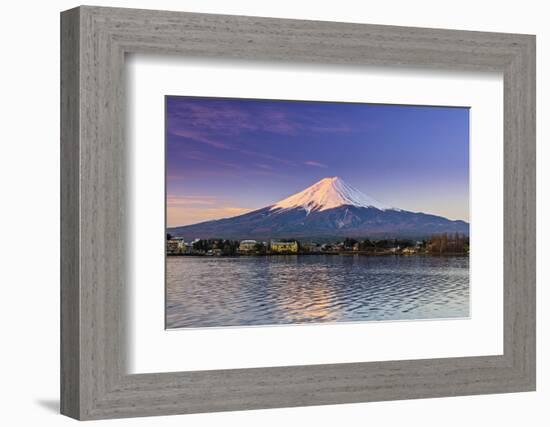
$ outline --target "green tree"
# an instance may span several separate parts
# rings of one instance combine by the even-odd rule
[[[258,242],[254,245],[254,249],[257,253],[262,254],[266,252],[266,248],[263,243],[259,242]]]
[[[352,248],[355,243],[358,241],[352,238],[346,237],[344,240],[344,246],[346,249],[351,248]]]

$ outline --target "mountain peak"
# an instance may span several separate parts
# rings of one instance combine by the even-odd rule
[[[347,184],[340,177],[333,176],[322,179],[304,190],[276,203],[242,215],[169,229],[170,234],[188,239],[200,238],[204,239],[221,238],[242,240],[246,239],[267,240],[282,238],[294,238],[309,241],[320,239],[331,240],[337,238],[350,237],[360,239],[368,237],[398,237],[423,238],[436,233],[453,232],[469,233],[469,224],[463,221],[452,221],[443,217],[419,212],[414,212],[388,207]],[[353,206],[372,209],[354,209]]]
[[[278,209],[302,208],[308,212],[315,211],[322,211],[338,207],[344,205],[350,205],[368,208],[372,207],[383,210],[389,209],[389,207],[368,196],[346,183],[340,178],[336,176],[324,178],[304,190],[278,202],[271,207],[271,210]]]

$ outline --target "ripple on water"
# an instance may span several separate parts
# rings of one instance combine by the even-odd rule
[[[404,257],[347,257],[315,255],[308,256],[240,257],[233,258],[171,257],[167,258],[166,311],[168,328],[233,326],[356,321],[423,319],[469,317],[469,257],[430,257],[426,256]]]

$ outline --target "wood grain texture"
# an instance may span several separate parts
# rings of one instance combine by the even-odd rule
[[[72,10],[65,13],[61,22],[61,78],[62,98],[60,115],[61,119],[61,134],[60,162],[62,166],[61,181],[61,240],[60,244],[61,252],[61,334],[60,344],[61,364],[61,412],[73,417],[78,417],[80,413],[80,347],[79,343],[80,335],[79,326],[80,322],[79,255],[79,109],[80,88],[79,83],[79,10]]]
[[[125,9],[84,7],[62,12],[62,305],[62,413],[78,419],[93,419],[342,403],[535,390],[535,36],[524,35],[383,26]],[[350,67],[373,65],[499,71],[504,74],[504,193],[504,355],[495,356],[187,372],[128,375],[126,368],[125,292],[131,272],[126,260],[127,147],[124,135],[125,108],[124,56],[128,53],[165,53],[196,57],[229,58],[343,65]]]

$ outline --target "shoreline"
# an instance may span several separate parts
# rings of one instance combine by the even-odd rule
[[[308,253],[280,253],[258,254],[235,254],[231,255],[217,254],[187,254],[183,253],[179,254],[166,254],[166,257],[197,257],[220,258],[233,258],[246,257],[253,258],[277,256],[317,256],[321,255],[338,256],[356,256],[379,257],[387,256],[404,257],[413,257],[417,256],[424,257],[428,256],[435,257],[446,257],[450,256],[455,257],[460,256],[465,257],[469,257],[469,253],[455,253],[451,252],[447,253],[417,253],[413,254],[391,253],[380,253],[358,252],[353,252],[351,251],[347,252],[341,251],[343,252],[330,252]]]

